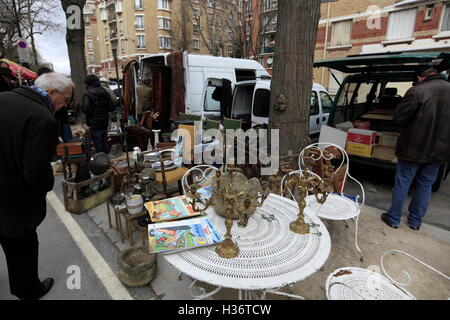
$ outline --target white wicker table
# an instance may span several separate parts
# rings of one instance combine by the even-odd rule
[[[262,290],[262,299],[267,292],[302,299],[302,297],[278,291],[282,287],[296,283],[308,277],[321,268],[329,256],[331,243],[329,233],[323,224],[312,212],[305,208],[305,221],[312,225],[310,235],[299,235],[289,231],[289,224],[297,218],[298,206],[296,202],[277,195],[271,194],[264,203],[250,218],[246,228],[239,228],[235,220],[232,230],[233,239],[240,248],[240,253],[236,258],[226,259],[219,257],[214,250],[214,246],[193,249],[165,255],[166,260],[180,271],[194,279],[191,288],[196,281],[201,281],[218,287],[210,293],[203,292],[197,296],[191,293],[196,299],[203,299],[216,293],[223,287],[239,290],[239,298],[242,298],[242,292],[246,294],[245,298],[250,298],[251,291]],[[226,231],[223,217],[216,214],[210,206],[207,211],[208,216],[221,234],[225,235]]]

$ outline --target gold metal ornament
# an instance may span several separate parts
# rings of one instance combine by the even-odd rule
[[[265,182],[260,183],[257,178],[248,179],[235,168],[231,168],[225,167],[226,172],[216,171],[216,175],[212,181],[212,188],[213,192],[210,199],[206,200],[202,200],[196,185],[191,185],[187,193],[194,211],[203,213],[211,204],[217,213],[225,218],[226,233],[225,240],[216,247],[216,251],[221,258],[235,258],[239,253],[239,248],[232,238],[231,230],[233,226],[233,218],[238,220],[238,227],[243,228],[247,226],[250,217],[263,203],[270,193],[269,183]]]

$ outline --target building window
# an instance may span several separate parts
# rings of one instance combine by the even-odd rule
[[[448,3],[445,7],[441,29],[441,32],[446,32],[450,31],[450,3]]]
[[[136,30],[143,30],[144,28],[144,16],[135,16],[135,22]]]
[[[171,49],[171,39],[169,37],[161,36],[159,38],[159,48],[162,49]]]
[[[121,39],[121,51],[124,52],[125,52],[126,48],[125,47],[125,39]]]
[[[137,35],[137,48],[140,49],[145,49],[145,36],[143,35]]]
[[[94,55],[89,55],[89,63],[90,65],[94,64]]]
[[[413,8],[415,9],[411,9],[393,12],[389,14],[389,19],[387,35],[387,40],[394,40],[407,39],[413,37],[416,18],[417,12],[417,8]]]
[[[158,0],[158,9],[169,10],[170,10],[170,7],[169,0]]]
[[[262,11],[264,11],[262,12],[267,11],[271,9],[271,0],[264,0],[263,2],[263,6]]]
[[[88,52],[89,51],[93,51],[93,44],[92,40],[88,40],[87,43]]]
[[[331,45],[332,47],[337,46],[349,46],[351,43],[351,37],[352,25],[353,21],[351,20],[345,20],[347,21],[343,21],[337,22],[332,24],[332,28]]]
[[[143,9],[143,0],[135,0],[135,9]]]
[[[193,39],[193,48],[196,49],[200,49],[200,40],[198,39]]]
[[[158,18],[159,22],[159,28],[161,29],[170,30],[171,28],[171,22],[170,18],[162,17],[160,17]]]
[[[89,27],[85,27],[85,32],[86,36],[90,37],[91,35],[92,37],[91,28]]]
[[[119,22],[119,33],[122,34],[123,34],[123,22],[121,19]]]
[[[234,49],[233,45],[228,45],[228,55],[231,56],[233,55]]]
[[[194,23],[193,26],[193,33],[196,34],[200,34],[200,25],[196,23]]]
[[[196,8],[193,8],[192,10],[193,14],[193,18],[195,19],[199,19],[200,17],[200,9]]]
[[[429,5],[425,8],[425,12],[424,21],[427,21],[432,20],[434,8],[434,5]]]

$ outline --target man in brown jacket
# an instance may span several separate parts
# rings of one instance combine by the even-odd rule
[[[450,84],[436,69],[428,67],[419,71],[414,86],[410,88],[401,102],[395,109],[393,121],[401,130],[396,149],[396,154],[398,158],[398,162],[396,170],[395,185],[392,191],[392,204],[388,212],[382,214],[381,219],[391,227],[397,228],[400,223],[403,208],[411,183],[415,180],[416,188],[409,205],[408,224],[411,229],[419,230],[429,202],[432,186],[437,177],[440,165],[448,163],[450,159]]]

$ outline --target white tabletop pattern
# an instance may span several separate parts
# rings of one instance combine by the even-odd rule
[[[264,203],[250,218],[246,228],[239,228],[235,220],[232,231],[233,239],[239,246],[240,252],[236,258],[226,259],[219,257],[214,250],[214,246],[194,249],[165,255],[166,260],[180,271],[196,280],[202,281],[217,286],[245,290],[256,290],[280,287],[303,280],[321,268],[329,256],[330,250],[330,239],[329,234],[322,222],[314,215],[305,210],[305,222],[314,224],[309,235],[299,235],[289,231],[289,224],[297,218],[298,208],[297,203],[286,198],[271,194]],[[215,214],[213,208],[207,210],[208,215],[219,232],[224,235],[226,231],[224,223],[225,219]]]

